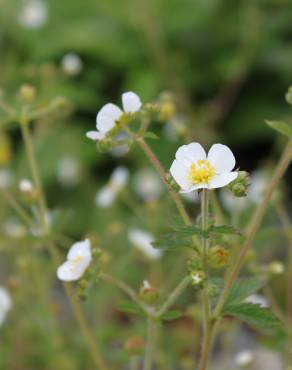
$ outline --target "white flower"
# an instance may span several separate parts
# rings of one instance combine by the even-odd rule
[[[43,27],[46,23],[48,18],[48,10],[46,5],[44,1],[40,0],[25,0],[24,3],[23,7],[18,17],[18,20],[21,25],[26,28],[31,29],[35,29]]]
[[[8,220],[4,222],[3,227],[3,228],[5,232],[9,237],[16,238],[16,239],[24,237],[27,234],[25,226],[19,222],[16,218],[9,218]]]
[[[235,165],[235,159],[233,154],[227,146],[220,144],[214,144],[209,151],[207,157],[205,151],[199,143],[192,143],[190,144],[181,146],[176,153],[176,158],[173,162],[170,171],[172,175],[181,188],[181,192],[191,192],[195,190],[205,188],[212,189],[225,186],[237,178],[237,172],[231,172]]]
[[[135,175],[133,179],[133,187],[135,191],[139,197],[146,201],[156,200],[160,198],[164,190],[163,184],[156,172],[149,168],[145,168],[138,171]]]
[[[97,192],[95,199],[95,204],[99,207],[105,208],[110,206],[113,203],[117,196],[121,191],[128,181],[129,173],[126,167],[122,166],[118,166],[120,167],[115,168],[112,174],[108,183]]]
[[[67,255],[67,261],[65,262],[58,268],[57,273],[58,278],[63,281],[73,281],[77,280],[82,276],[89,265],[92,259],[91,252],[91,245],[89,239],[85,239],[84,241],[80,241],[73,244],[70,249]]]
[[[257,170],[252,173],[251,178],[251,183],[248,190],[248,198],[252,203],[259,204],[262,200],[264,193],[265,190],[269,182],[269,178],[267,173],[261,170]]]
[[[137,229],[130,229],[128,233],[128,237],[131,243],[147,257],[151,259],[155,260],[159,259],[162,255],[162,251],[154,248],[151,243],[154,241],[154,237],[149,233],[143,230]]]
[[[197,285],[201,283],[202,282],[204,277],[202,276],[204,275],[197,273],[195,273],[191,275],[191,280],[193,284],[193,285]]]
[[[2,325],[6,317],[12,306],[12,302],[11,297],[9,293],[5,288],[1,287],[0,288],[0,325]]]
[[[75,53],[68,53],[62,58],[61,65],[64,72],[69,75],[73,76],[77,75],[81,72],[83,65],[82,61],[80,57],[80,56]]]
[[[12,184],[13,180],[13,175],[11,171],[7,169],[1,169],[0,172],[0,189],[7,189]]]
[[[19,190],[24,193],[29,193],[33,192],[34,188],[33,189],[33,185],[31,181],[27,179],[22,179],[21,181],[20,179],[19,186]]]
[[[237,366],[244,367],[251,365],[254,359],[254,355],[251,351],[245,350],[237,353],[234,359],[234,361]]]
[[[230,212],[241,212],[245,210],[248,207],[249,203],[247,197],[237,197],[233,195],[230,191],[223,189],[220,193],[220,198],[225,209]]]
[[[87,137],[95,141],[103,139],[108,132],[114,127],[116,123],[121,117],[125,113],[134,113],[140,110],[142,103],[138,95],[132,92],[127,92],[122,94],[122,98],[123,112],[117,105],[110,103],[104,105],[98,113],[96,119],[96,125],[97,131],[90,131],[86,133]]]
[[[259,305],[263,308],[265,308],[269,307],[269,303],[267,299],[262,295],[258,294],[253,294],[251,295],[245,299],[245,302],[254,304]]]
[[[79,162],[73,157],[69,156],[65,156],[59,160],[57,167],[57,177],[59,181],[63,186],[68,187],[72,187],[76,185],[80,182],[81,178],[81,174]]]

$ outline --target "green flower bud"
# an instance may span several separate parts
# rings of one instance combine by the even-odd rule
[[[190,275],[190,280],[192,285],[197,287],[202,288],[206,277],[204,272],[200,270],[196,270],[198,271],[192,271],[188,274]]]
[[[94,259],[98,259],[100,258],[102,254],[102,250],[101,249],[97,247],[93,247],[92,250],[92,256]]]
[[[26,84],[24,84],[20,87],[19,92],[19,96],[22,102],[26,103],[30,103],[31,102],[35,99],[36,95],[36,90],[32,85]]]
[[[146,303],[152,305],[158,300],[159,296],[157,289],[151,286],[148,281],[144,280],[143,285],[140,290],[139,295],[142,300]]]
[[[243,197],[247,195],[247,190],[250,183],[249,176],[249,174],[245,171],[238,171],[238,175],[236,179],[227,186],[227,189],[231,191],[235,197]]]
[[[292,86],[290,87],[289,87],[288,91],[285,96],[287,103],[292,105]]]
[[[208,287],[208,294],[210,298],[215,297],[218,295],[219,291],[219,287],[217,285],[213,284],[209,284]]]
[[[209,261],[212,267],[215,268],[219,268],[219,269],[227,265],[229,260],[230,254],[230,252],[223,247],[217,245],[210,248],[209,253]]]
[[[104,153],[112,149],[113,140],[109,137],[105,137],[105,138],[97,142],[97,146],[98,150],[102,153]]]
[[[52,105],[57,109],[64,110],[69,110],[70,106],[69,101],[66,97],[60,96],[58,97],[57,97],[52,101]]]
[[[285,270],[283,263],[279,261],[272,261],[268,266],[268,270],[271,274],[276,275],[280,275],[284,273],[284,268]]]

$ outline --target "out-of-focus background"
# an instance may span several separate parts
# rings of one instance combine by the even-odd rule
[[[45,107],[51,100],[62,96],[68,100],[60,114],[46,117],[33,125],[34,129],[37,157],[49,204],[56,226],[64,234],[75,240],[87,234],[98,235],[97,240],[108,249],[108,258],[113,270],[129,281],[142,281],[146,274],[162,284],[163,276],[173,264],[173,256],[166,256],[164,265],[152,269],[133,252],[129,253],[128,230],[132,228],[146,229],[154,234],[165,226],[163,217],[165,209],[173,209],[157,177],[153,199],[138,193],[143,183],[152,176],[148,161],[136,147],[127,154],[120,150],[104,154],[98,153],[93,142],[84,137],[87,130],[94,130],[96,113],[106,102],[121,103],[121,93],[129,90],[138,93],[144,103],[153,101],[170,93],[176,105],[176,113],[165,123],[154,122],[153,130],[161,139],[149,143],[165,167],[169,168],[178,146],[185,142],[198,141],[208,147],[216,141],[231,146],[240,168],[252,172],[260,167],[269,169],[275,162],[285,140],[265,125],[265,119],[291,120],[291,108],[285,101],[284,96],[292,80],[292,0],[86,0],[0,0],[0,97],[18,107],[17,91],[24,82],[35,86],[37,93],[36,105]],[[25,239],[24,246],[36,241],[31,236],[27,237],[21,225],[2,199],[0,214],[3,238],[1,244],[3,259],[0,276],[2,285],[9,280],[31,285],[30,302],[20,294],[16,295],[19,307],[12,320],[0,329],[5,335],[5,344],[1,350],[0,368],[4,370],[47,369],[90,369],[90,363],[78,334],[65,335],[68,312],[56,303],[61,300],[58,288],[51,293],[48,306],[44,297],[43,306],[36,304],[35,284],[40,284],[41,290],[53,283],[43,275],[55,276],[54,268],[47,265],[45,252],[38,262],[41,266],[33,283],[25,272],[19,275],[18,268],[26,270],[26,247],[18,249],[18,243]],[[128,318],[114,310],[114,294],[109,305],[113,312],[100,308],[102,300],[110,294],[110,287],[100,287],[100,294],[89,302],[91,318],[97,320],[96,333],[106,351],[110,341],[113,362],[126,361],[120,347],[128,333],[143,331],[142,326],[135,321],[129,325]],[[17,184],[20,179],[29,177],[26,156],[18,126],[0,111],[0,165],[11,172],[13,184]],[[129,177],[122,199],[117,204],[102,208],[95,195],[108,181],[112,171],[118,166],[124,166]],[[191,354],[190,344],[200,340],[191,334],[199,328],[188,331],[188,322],[179,322],[164,345],[165,349],[175,347],[174,338],[179,338],[176,350],[166,359],[160,359],[166,369],[172,368],[170,363]],[[63,337],[45,314],[49,312],[61,317]],[[115,320],[122,324],[123,330],[116,332]],[[32,258],[39,259],[38,242]],[[284,189],[292,184],[287,175]],[[270,241],[269,235],[262,235],[268,246]],[[189,369],[186,359],[181,369]],[[264,252],[264,259],[271,259],[269,253]],[[102,325],[105,316],[109,319],[107,325]],[[45,335],[48,328],[52,329],[51,336]],[[79,348],[79,353],[72,353],[72,348]],[[282,240],[273,244],[274,250]],[[51,352],[57,352],[58,356],[50,356]],[[141,169],[147,169],[141,176]],[[159,198],[159,208],[155,202]],[[68,323],[71,331],[74,326]]]

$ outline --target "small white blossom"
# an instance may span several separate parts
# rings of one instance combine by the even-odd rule
[[[170,171],[172,175],[181,188],[181,192],[191,192],[195,190],[205,188],[212,189],[225,186],[234,180],[235,180],[238,174],[232,171],[235,165],[235,159],[233,154],[227,146],[220,144],[214,144],[209,151],[207,156],[202,146],[198,143],[193,143],[181,146],[176,153],[176,158],[173,162]]]
[[[265,190],[270,180],[269,179],[268,174],[263,171],[259,170],[252,172],[250,184],[248,191],[248,198],[250,202],[257,204],[259,204],[262,200],[264,193]]]
[[[167,139],[171,141],[176,141],[182,136],[186,134],[187,130],[187,126],[186,117],[182,115],[176,115],[164,125],[163,132]]]
[[[149,201],[156,200],[160,198],[164,190],[163,184],[156,172],[149,168],[145,168],[140,170],[134,175],[133,182],[133,187],[138,196],[144,200]]]
[[[233,195],[230,191],[223,189],[220,193],[220,198],[225,209],[230,212],[241,212],[245,210],[248,206],[249,202],[247,197],[237,197]]]
[[[33,192],[34,188],[32,182],[30,180],[26,179],[22,179],[21,181],[20,179],[19,186],[19,190],[24,193],[29,193]]]
[[[268,267],[269,272],[270,272],[275,275],[280,275],[284,273],[285,268],[283,263],[279,261],[274,261],[270,263]]]
[[[24,27],[30,29],[37,29],[43,27],[46,23],[48,19],[48,11],[46,3],[42,0],[25,0],[23,6],[19,15],[18,18],[19,23]]]
[[[137,229],[130,229],[128,233],[128,237],[131,243],[140,251],[147,257],[154,260],[158,260],[162,255],[162,251],[153,247],[151,243],[154,241],[154,237],[149,233],[143,230]]]
[[[69,156],[63,156],[65,157],[61,158],[57,165],[57,177],[59,181],[63,186],[68,187],[73,187],[77,185],[80,181],[81,179],[81,174],[80,165],[76,158]]]
[[[193,285],[197,285],[201,283],[202,282],[204,278],[203,274],[197,273],[193,273],[192,275],[191,273],[190,279],[191,277],[191,281]]]
[[[144,280],[143,283],[143,289],[146,290],[151,289],[151,286],[148,280]]]
[[[123,166],[118,166],[120,167],[115,168],[112,174],[108,183],[97,192],[95,199],[95,204],[99,207],[105,208],[110,206],[127,183],[129,175],[127,168]]]
[[[259,305],[263,308],[265,308],[269,307],[269,303],[267,299],[262,295],[258,294],[253,294],[251,295],[245,299],[245,302]]]
[[[12,306],[12,302],[11,297],[9,293],[5,288],[1,287],[0,288],[0,326],[2,325],[6,318],[6,317]]]
[[[116,144],[120,141],[125,140],[129,138],[129,136],[127,133],[123,132],[119,132],[113,139],[113,147],[110,151],[110,154],[115,157],[121,157],[125,155],[129,152],[129,147],[128,143],[124,143],[119,145]]]
[[[237,353],[234,359],[235,364],[240,367],[245,367],[251,365],[254,360],[254,355],[251,351],[245,350]]]
[[[11,185],[13,181],[13,175],[11,171],[7,169],[1,169],[0,172],[0,189],[6,189],[11,186]]]
[[[90,131],[86,133],[87,138],[91,139],[95,141],[103,139],[108,132],[114,127],[116,123],[121,117],[125,113],[131,114],[136,112],[140,110],[142,103],[138,95],[133,92],[127,92],[122,94],[122,98],[123,112],[116,104],[109,103],[103,106],[98,113],[96,119],[96,125],[97,131]]]
[[[88,238],[83,241],[80,241],[73,244],[70,249],[67,255],[67,260],[58,268],[57,272],[57,276],[60,280],[65,281],[74,281],[79,279],[83,275],[85,271],[88,267],[92,259],[91,252],[91,244]]]
[[[25,226],[19,222],[16,218],[9,218],[8,220],[4,222],[3,227],[4,231],[9,237],[17,239],[24,237],[27,234]]]
[[[75,53],[68,53],[62,58],[61,65],[64,72],[69,75],[73,76],[77,75],[81,72],[83,65],[82,61],[79,55]]]

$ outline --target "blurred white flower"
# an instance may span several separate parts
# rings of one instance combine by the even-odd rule
[[[164,187],[162,182],[160,178],[155,171],[149,168],[145,168],[140,170],[134,175],[133,182],[133,187],[135,191],[139,197],[146,201],[150,201],[159,199],[164,191]]]
[[[167,139],[171,141],[176,141],[182,136],[186,133],[187,129],[186,121],[186,117],[182,115],[176,115],[169,121],[165,124],[163,128],[163,132]]]
[[[129,145],[127,143],[123,143],[123,144],[116,146],[113,147],[110,151],[111,154],[115,157],[121,157],[128,153],[129,149]],[[124,132],[121,132],[117,134],[113,140],[114,144],[117,144],[117,142],[128,139],[129,137],[129,135],[128,134]]]
[[[181,195],[183,199],[190,203],[194,203],[192,204],[198,203],[196,204],[200,203],[200,198],[197,191],[192,191],[194,192],[182,193]]]
[[[81,179],[81,174],[80,165],[76,158],[75,158],[71,156],[63,156],[59,161],[57,165],[57,177],[59,181],[63,186],[68,187],[73,187],[77,185],[80,181]]]
[[[270,180],[268,177],[267,173],[261,170],[257,170],[252,173],[251,178],[251,183],[249,187],[248,194],[248,198],[252,203],[259,204],[262,200],[264,193],[265,190]]]
[[[33,185],[31,181],[27,179],[21,179],[19,183],[19,190],[24,193],[32,193],[34,189]]]
[[[267,299],[262,295],[258,294],[253,294],[251,295],[245,299],[245,302],[259,305],[263,308],[265,308],[269,307],[269,303]]]
[[[154,236],[147,232],[143,230],[137,229],[130,229],[128,233],[128,237],[131,243],[148,258],[155,260],[159,259],[162,255],[162,251],[153,247],[151,243],[154,241]]]
[[[220,198],[223,206],[227,211],[232,212],[241,212],[245,210],[248,207],[249,203],[247,197],[237,197],[233,195],[230,191],[223,189],[222,189],[220,193]]]
[[[107,132],[108,132],[114,127],[116,123],[121,117],[125,113],[134,113],[140,110],[142,103],[138,95],[132,92],[127,92],[122,94],[122,98],[123,112],[116,104],[109,103],[103,106],[98,113],[96,119],[96,125],[97,131],[90,131],[86,133],[87,138],[91,139],[95,141],[100,140],[104,138]]]
[[[27,234],[26,229],[23,224],[22,224],[15,218],[10,218],[4,222],[3,227],[4,231],[9,237],[17,239],[20,238],[24,237]]]
[[[11,297],[9,293],[5,288],[1,287],[0,288],[0,326],[2,325],[6,318],[6,317],[12,306],[12,302]]]
[[[170,171],[172,175],[181,188],[181,192],[191,192],[195,190],[205,188],[212,189],[225,186],[237,178],[237,172],[231,172],[235,165],[235,159],[233,154],[227,146],[220,144],[214,144],[209,151],[207,157],[205,151],[199,143],[192,143],[190,144],[181,146],[176,153],[176,158],[173,162]]]
[[[99,207],[105,208],[110,206],[127,183],[129,175],[127,168],[123,166],[118,166],[120,167],[115,168],[112,174],[108,183],[97,192],[95,199],[95,204]]]
[[[18,17],[18,20],[21,25],[26,28],[31,29],[37,29],[42,27],[47,23],[48,17],[48,9],[46,3],[42,0],[24,0],[22,8]]]
[[[244,350],[237,353],[234,359],[235,364],[240,367],[245,367],[251,365],[254,360],[254,355],[251,351],[247,350]]]
[[[83,67],[83,64],[81,59],[79,55],[75,53],[67,53],[69,54],[65,54],[63,58],[62,57],[61,65],[64,72],[69,75],[73,76],[78,75],[81,71]]]
[[[269,264],[268,269],[268,271],[273,274],[276,275],[280,275],[284,273],[285,269],[284,264],[280,261],[273,261]]]
[[[13,174],[10,170],[6,169],[1,169],[0,172],[0,189],[5,189],[11,186],[11,185],[13,181]]]
[[[204,278],[203,274],[199,273],[193,273],[192,275],[191,273],[190,279],[191,277],[191,281],[193,285],[197,285],[201,283],[202,282]]]
[[[83,241],[80,241],[73,244],[70,249],[67,255],[67,260],[58,268],[57,272],[57,276],[60,280],[65,281],[74,281],[79,279],[83,275],[85,271],[88,267],[92,259],[91,252],[91,244],[88,238]]]

